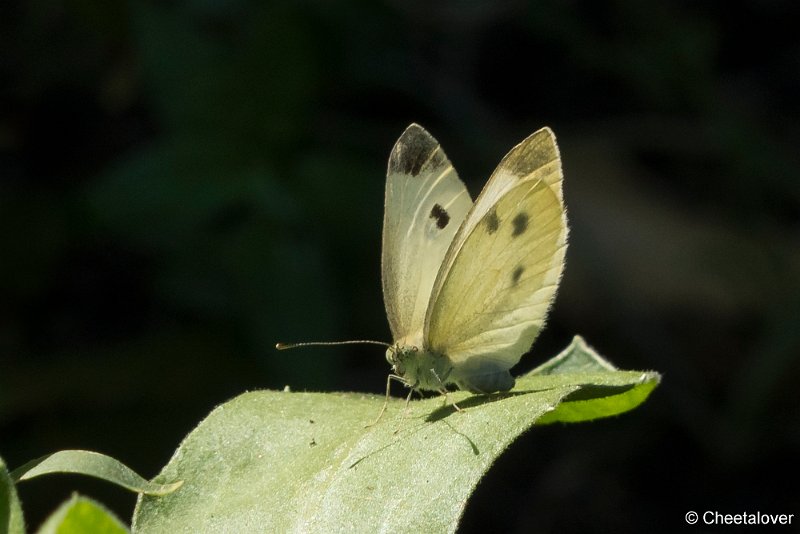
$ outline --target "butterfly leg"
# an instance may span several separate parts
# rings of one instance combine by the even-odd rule
[[[403,423],[408,415],[410,407],[410,401],[411,397],[415,390],[412,386],[406,398],[404,409],[398,427],[392,432],[396,435],[401,429]]]
[[[390,393],[391,381],[395,380],[405,385],[407,385],[406,381],[401,377],[390,373],[387,377],[385,401],[378,415],[375,420],[365,426],[365,428],[371,427],[378,423],[387,409],[390,397]],[[410,393],[406,403],[406,410],[410,399]]]
[[[453,368],[449,369],[442,379],[440,378],[434,369],[430,369],[431,373],[432,373],[439,383],[440,387],[437,391],[442,394],[444,399],[443,406],[446,406],[448,403],[448,395],[449,393],[443,381],[446,380]],[[452,405],[455,410],[462,413],[462,410],[454,401]]]
[[[447,389],[443,388],[438,391],[443,395],[444,399],[443,406],[446,406],[448,403],[448,398],[449,392]],[[463,410],[454,402],[452,402],[451,405],[457,412],[463,412]]]

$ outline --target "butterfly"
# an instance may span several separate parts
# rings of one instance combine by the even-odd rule
[[[354,341],[387,345],[386,358],[392,369],[387,382],[387,400],[390,381],[396,379],[412,389],[443,392],[451,385],[477,394],[511,390],[516,381],[509,371],[529,349],[542,327],[557,290],[564,266],[568,229],[562,190],[562,172],[559,152],[552,130],[542,127],[513,148],[501,161],[474,203],[437,140],[418,124],[411,124],[394,144],[388,163],[382,241],[382,285],[387,316],[394,342]],[[277,344],[279,348],[348,342]]]
[[[449,384],[476,394],[510,390],[516,382],[509,371],[529,349],[542,328],[557,289],[564,266],[568,229],[562,190],[562,173],[559,151],[551,129],[542,128],[511,149],[498,165],[474,203],[437,140],[418,124],[411,124],[394,144],[388,163],[383,229],[382,280],[385,307],[394,341],[385,354],[396,378],[414,390],[444,391]]]

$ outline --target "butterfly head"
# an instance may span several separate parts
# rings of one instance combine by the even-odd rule
[[[410,359],[414,358],[419,350],[418,347],[411,345],[402,345],[398,343],[387,348],[386,355],[387,362],[392,366],[393,372],[400,377],[405,377],[407,370],[407,365]]]

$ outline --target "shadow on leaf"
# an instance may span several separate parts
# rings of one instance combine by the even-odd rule
[[[426,422],[435,422],[443,419],[460,410],[462,411],[502,400],[508,398],[523,395],[532,391],[519,391],[488,394],[480,394],[469,397],[457,403],[458,409],[452,402],[432,411],[425,419]]]

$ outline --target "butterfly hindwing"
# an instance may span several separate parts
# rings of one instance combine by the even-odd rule
[[[562,272],[566,247],[567,226],[561,190],[562,177],[559,154],[552,131],[545,128],[535,133],[511,150],[495,171],[450,245],[434,286],[426,319],[425,342],[431,351],[447,355],[454,367],[448,381],[473,391],[493,391],[510,389],[514,382],[508,371],[528,349],[542,327]]]
[[[421,339],[425,316],[435,278],[456,232],[472,205],[470,196],[438,142],[422,127],[413,123],[404,132],[393,147],[388,163],[383,231],[382,274],[384,301],[392,333],[396,341],[415,334]]]

